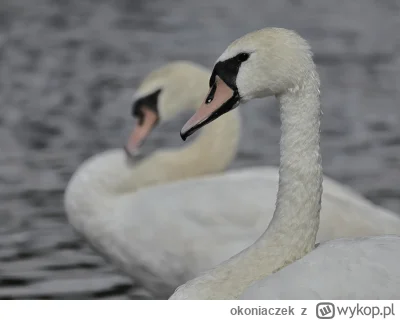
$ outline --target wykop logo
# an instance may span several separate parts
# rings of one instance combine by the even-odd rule
[[[335,307],[333,303],[327,302],[321,302],[316,305],[316,314],[317,318],[322,319],[333,319],[335,316]]]

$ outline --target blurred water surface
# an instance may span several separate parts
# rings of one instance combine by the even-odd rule
[[[0,5],[0,298],[148,298],[147,294],[91,250],[67,223],[62,204],[63,191],[71,175],[84,159],[107,148],[122,146],[133,122],[130,116],[130,97],[142,77],[155,68],[175,59],[193,60],[211,68],[215,60],[232,40],[250,31],[267,26],[277,26],[295,29],[311,42],[322,81],[322,97],[324,114],[322,126],[322,148],[325,173],[355,188],[376,203],[400,213],[400,92],[399,88],[400,62],[400,2],[395,0],[318,1],[264,0],[241,1],[237,0],[171,1],[95,0],[17,0]],[[251,102],[241,109],[244,125],[243,135],[237,159],[231,168],[265,164],[278,165],[279,115],[274,99]],[[183,145],[178,133],[186,118],[181,117],[170,123],[163,125],[154,132],[143,151],[150,152],[160,145]]]

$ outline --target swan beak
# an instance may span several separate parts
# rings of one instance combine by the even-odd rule
[[[202,127],[220,117],[220,116],[233,109],[238,105],[239,99],[239,94],[225,83],[222,79],[217,76],[215,82],[212,86],[205,100],[195,113],[186,123],[181,130],[180,135],[184,141],[191,135]]]
[[[139,148],[151,132],[158,120],[157,114],[153,111],[147,108],[143,108],[143,118],[140,120],[138,120],[124,148],[126,152],[129,157],[134,157],[137,153]]]

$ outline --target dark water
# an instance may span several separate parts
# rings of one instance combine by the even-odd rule
[[[250,31],[267,26],[277,26],[295,29],[309,40],[315,51],[322,82],[324,116],[322,145],[325,173],[353,187],[378,204],[400,213],[400,33],[400,0],[311,1],[275,0],[140,1],[126,0],[101,1],[33,0],[1,1],[0,10],[0,278],[0,298],[147,298],[146,294],[96,254],[77,236],[66,222],[61,200],[63,191],[72,173],[84,159],[107,148],[122,145],[132,123],[129,107],[133,89],[145,74],[171,60],[180,59],[193,60],[211,68],[217,57],[232,40]],[[251,103],[242,109],[244,130],[238,158],[232,167],[278,163],[279,115],[273,99]],[[185,120],[181,118],[162,126],[154,133],[145,150],[150,151],[159,145],[180,145],[179,130]]]

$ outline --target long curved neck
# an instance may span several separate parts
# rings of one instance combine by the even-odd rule
[[[320,119],[321,113],[319,95],[319,80],[316,73],[312,73],[304,83],[302,88],[286,93],[278,98],[281,106],[281,128],[282,134],[280,144],[279,186],[277,196],[276,208],[270,224],[265,232],[256,243],[255,248],[271,268],[262,270],[260,277],[264,277],[269,274],[302,257],[314,248],[316,236],[319,226],[319,217],[321,205],[323,175],[320,148]]]
[[[280,175],[276,206],[273,218],[264,234],[252,245],[227,261],[209,272],[202,283],[196,285],[197,298],[204,299],[233,299],[238,297],[250,284],[271,274],[303,256],[313,249],[319,225],[319,214],[321,206],[322,186],[322,171],[319,141],[320,137],[320,118],[319,81],[317,73],[313,72],[305,79],[302,87],[277,97],[281,105],[281,124],[282,135],[280,145]]]

